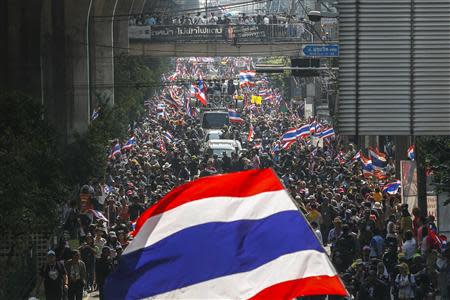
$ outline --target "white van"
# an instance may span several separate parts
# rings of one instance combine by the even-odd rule
[[[240,153],[242,149],[241,143],[236,140],[223,139],[219,140],[209,140],[206,144],[205,152],[212,152],[213,155],[217,155],[219,157],[223,157],[223,152],[226,152],[228,157],[230,157],[232,153],[237,151],[237,153]]]

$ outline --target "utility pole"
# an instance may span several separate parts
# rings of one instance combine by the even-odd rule
[[[422,146],[424,142],[423,138],[417,135],[414,139],[414,159],[416,163],[417,181],[417,192],[418,206],[421,212],[422,216],[426,217],[428,215],[427,210],[427,192],[426,187],[427,189],[426,179],[425,160],[424,153],[422,149]]]

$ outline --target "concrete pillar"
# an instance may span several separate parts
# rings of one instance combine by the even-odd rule
[[[91,111],[98,105],[114,105],[114,50],[113,21],[118,2],[118,0],[95,0],[94,3],[91,20],[90,42],[92,86],[91,91]]]
[[[41,99],[40,62],[40,34],[40,21],[41,1],[11,0],[4,0],[1,5],[2,27],[1,32],[6,38],[5,44],[1,43],[2,53],[2,68],[4,72],[2,76],[5,81],[0,84],[11,90],[19,90],[28,94],[38,99]]]
[[[40,34],[41,44],[41,65],[42,97],[47,117],[49,121],[56,129],[58,133],[62,138],[61,145],[67,144],[67,138],[69,134],[68,125],[68,116],[70,112],[68,103],[69,99],[66,96],[66,75],[68,70],[65,65],[66,59],[65,20],[65,5],[64,1],[52,0],[43,0],[41,15],[41,30]]]
[[[131,11],[131,14],[142,14],[143,12],[143,10],[147,1],[148,0],[133,0]]]
[[[91,87],[90,80],[90,72],[89,68],[90,62],[89,52],[88,50],[90,46],[87,32],[89,25],[89,13],[93,0],[77,0],[79,1],[65,0],[65,14],[66,18],[65,23],[66,30],[65,34],[66,38],[66,50],[67,48],[65,67],[66,65],[66,95],[69,112],[68,117],[68,131],[72,134],[76,132],[82,133],[86,131],[90,122],[90,116],[91,112],[90,105],[90,91]]]
[[[114,53],[114,57],[122,54],[128,54],[129,43],[128,30],[128,17],[131,13],[134,0],[121,0],[117,4],[113,21],[113,31]]]

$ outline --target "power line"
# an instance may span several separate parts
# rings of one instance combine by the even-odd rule
[[[253,1],[248,1],[230,4],[221,6],[222,5],[216,6],[208,6],[208,11],[213,11],[215,12],[220,11],[224,8],[228,9],[229,8],[235,9],[237,8],[254,5],[256,3],[264,3],[267,1],[265,0],[255,0]],[[113,18],[113,16],[115,20],[118,18],[128,18],[131,16],[142,15],[140,14],[122,14],[118,15],[108,15],[96,16],[92,16],[90,17],[94,19]],[[191,12],[192,13],[205,11],[204,10],[203,8],[196,8],[194,9],[176,10],[176,13],[170,15],[172,16],[176,16]]]

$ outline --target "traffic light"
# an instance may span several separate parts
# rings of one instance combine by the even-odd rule
[[[292,58],[291,61],[291,67],[296,68],[294,67],[303,68],[319,68],[320,66],[320,59],[312,58]],[[303,77],[308,77],[319,76],[319,70],[309,69],[302,69],[298,70],[292,70],[292,76]]]

